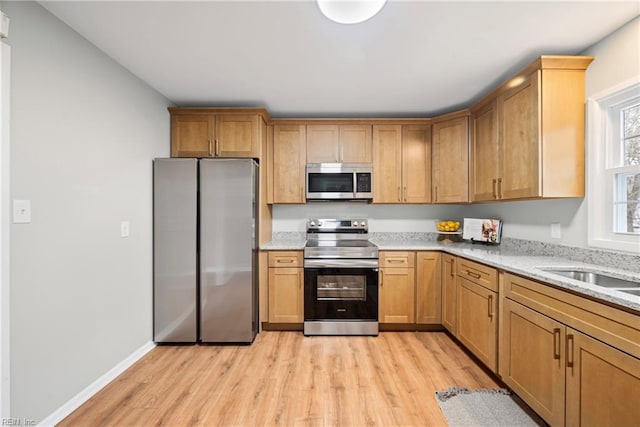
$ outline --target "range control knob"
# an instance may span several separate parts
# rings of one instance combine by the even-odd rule
[[[315,226],[315,221],[310,221],[310,225],[311,227]]]
[[[363,227],[365,226],[365,222],[363,220],[360,225]]]

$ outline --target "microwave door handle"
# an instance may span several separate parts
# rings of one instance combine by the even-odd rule
[[[357,188],[357,172],[355,172],[351,175],[353,175],[353,196],[354,200],[356,198]]]

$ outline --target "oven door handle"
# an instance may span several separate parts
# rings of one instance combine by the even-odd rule
[[[378,265],[378,259],[304,259],[304,268],[372,268],[377,269]]]

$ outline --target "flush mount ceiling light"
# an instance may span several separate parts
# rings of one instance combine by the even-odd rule
[[[343,24],[352,24],[364,22],[378,13],[383,7],[387,0],[317,0],[318,6],[321,11],[326,17],[335,22]]]

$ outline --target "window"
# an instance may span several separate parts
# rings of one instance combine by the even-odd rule
[[[614,233],[629,233],[640,234],[640,117],[640,96],[623,105],[610,107],[611,122],[614,126],[612,142],[612,150],[615,156],[610,169],[614,176]]]
[[[588,99],[588,129],[589,161],[588,165],[589,243],[592,246],[640,253],[640,82],[636,80],[617,87]]]

